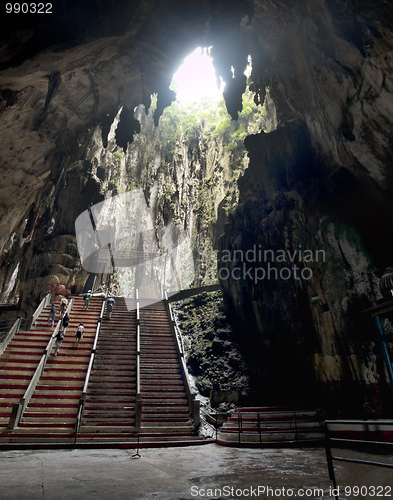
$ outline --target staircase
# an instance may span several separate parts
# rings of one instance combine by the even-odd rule
[[[146,305],[141,301],[140,317],[141,337],[141,385],[142,409],[141,429],[139,434],[141,442],[154,441],[192,442],[196,443],[203,441],[195,432],[193,424],[190,420],[189,407],[183,379],[181,374],[175,340],[171,330],[168,314],[163,301],[152,304]]]
[[[75,297],[69,325],[66,330],[62,344],[57,356],[49,356],[45,369],[17,428],[12,430],[5,429],[8,422],[4,424],[3,431],[0,437],[0,443],[45,443],[72,444],[75,431],[75,424],[79,400],[82,390],[98,319],[102,303],[102,298],[91,298],[88,311],[82,311],[83,303],[82,297]],[[7,370],[9,377],[4,383],[3,395],[5,391],[15,396],[8,401],[11,405],[22,397],[28,385],[54,329],[46,324],[47,317],[50,307],[49,305],[41,314],[31,332],[21,332],[14,337],[4,354],[0,359],[2,363],[6,361]],[[31,363],[21,362],[24,370],[22,379],[8,368],[18,360],[25,360],[27,354]],[[75,346],[75,332],[80,322],[84,323],[85,329],[84,336],[76,350]],[[8,350],[14,357],[12,363],[4,358]],[[13,392],[16,388],[16,380],[23,380],[17,393]]]
[[[149,304],[149,301],[140,300],[140,377],[142,408],[141,427],[136,429],[135,403],[136,397],[136,300],[117,298],[110,320],[103,320],[96,351],[96,355],[87,392],[87,396],[82,425],[77,440],[78,446],[88,445],[131,446],[149,447],[205,443],[204,439],[197,436],[189,416],[189,408],[174,340],[164,302]]]
[[[0,358],[0,387],[1,391],[0,404],[0,442],[7,428],[13,405],[18,402],[25,392],[36,369],[43,352],[54,329],[41,320],[40,325],[34,327],[29,331],[18,331]],[[48,307],[44,314],[46,319],[50,309]]]
[[[324,430],[322,424],[322,416],[321,412],[307,408],[271,407],[262,407],[258,408],[241,408],[231,414],[227,421],[221,427],[217,435],[216,444],[230,446],[265,447],[318,445],[322,443],[324,438]]]
[[[135,437],[135,402],[136,380],[135,364],[136,356],[136,309],[129,311],[124,298],[117,298],[110,320],[104,315],[98,340],[93,368],[90,376],[82,425],[77,439],[77,443],[98,442],[111,442],[131,440]]]
[[[142,409],[140,426],[136,427],[136,331],[137,323],[135,299],[116,298],[116,303],[110,320],[104,316],[97,342],[94,360],[87,389],[83,416],[76,443],[76,447],[125,447],[178,446],[211,442],[197,435],[190,417],[190,408],[185,383],[182,376],[179,362],[178,349],[164,301],[152,304],[147,301],[140,300],[140,393]],[[0,448],[27,447],[33,448],[52,447],[73,447],[78,411],[87,373],[103,299],[102,297],[91,297],[88,311],[82,311],[83,299],[77,295],[70,316],[70,322],[57,357],[51,355],[18,426],[12,430],[7,428],[13,405],[23,397],[55,328],[48,325],[47,321],[50,305],[43,310],[31,331],[17,333],[0,359],[0,380],[2,391],[0,413]],[[84,322],[85,330],[79,347],[75,349],[75,332],[80,322]]]

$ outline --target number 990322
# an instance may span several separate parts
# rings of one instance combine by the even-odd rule
[[[14,3],[8,2],[5,7],[7,14],[52,14],[52,3]]]

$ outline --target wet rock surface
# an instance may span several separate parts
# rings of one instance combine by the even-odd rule
[[[238,343],[234,340],[236,336],[225,315],[223,304],[222,292],[200,294],[192,298],[174,303],[174,310],[183,339],[186,353],[187,365],[192,375],[196,377],[196,387],[203,396],[210,397],[212,390],[234,390],[239,391],[240,400],[239,404],[245,403],[253,394],[252,383],[247,369],[245,357],[241,353]]]
[[[228,310],[235,310],[239,323],[239,336],[250,335],[255,349],[246,350],[255,358],[248,365],[259,381],[261,400],[269,404],[284,404],[297,401],[326,408],[333,416],[339,410],[342,416],[358,416],[389,415],[391,410],[390,396],[375,327],[371,318],[361,312],[380,300],[377,258],[356,222],[363,212],[366,204],[359,181],[345,169],[325,176],[320,170],[302,121],[294,121],[268,135],[248,137],[245,143],[249,151],[250,166],[239,181],[240,197],[238,208],[231,214],[220,243],[219,272]]]

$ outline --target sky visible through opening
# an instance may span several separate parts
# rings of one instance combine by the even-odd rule
[[[222,94],[225,84],[222,82],[220,90],[217,86],[217,81],[214,68],[212,63],[212,59],[209,55],[209,49],[199,47],[193,53],[186,57],[183,63],[173,77],[170,88],[176,92],[176,101],[188,103],[195,102],[200,102],[205,97],[218,101],[222,98]]]

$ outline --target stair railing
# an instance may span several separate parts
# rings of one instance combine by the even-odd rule
[[[214,416],[215,420],[215,425],[208,421],[208,417],[210,419],[212,418],[210,414],[204,409],[200,408],[201,417],[202,425],[208,426],[211,430],[213,430],[214,435],[214,439],[217,439],[218,425],[218,412],[215,412]]]
[[[210,407],[208,411],[203,408],[203,402],[200,409],[201,419],[201,426],[208,426],[214,433],[214,439],[217,440],[218,429],[221,427],[231,414],[231,412],[223,411],[225,412],[219,412]],[[218,418],[223,415],[223,418]],[[211,422],[214,421],[214,424]]]
[[[136,304],[136,391],[135,414],[135,425],[137,433],[141,427],[142,407],[141,388],[140,365],[140,358],[141,354],[140,345],[140,309],[138,289],[135,290]]]
[[[193,419],[195,428],[198,428],[200,424],[200,401],[196,399],[196,394],[192,392],[187,374],[187,370],[184,355],[184,350],[181,336],[178,327],[174,318],[172,309],[168,299],[167,291],[165,289],[165,298],[164,302],[166,310],[170,320],[170,327],[175,340],[176,351],[177,351],[179,361],[186,394],[189,406],[191,417]]]
[[[342,446],[350,448],[355,445],[358,450],[364,447],[376,446],[380,447],[382,446],[391,453],[393,447],[393,443],[382,441],[375,441],[359,440],[335,438],[331,437],[329,427],[329,425],[336,424],[346,425],[361,424],[367,427],[370,425],[383,425],[392,426],[392,420],[382,421],[384,420],[365,420],[361,421],[357,420],[326,420],[324,425],[325,437],[325,449],[330,480],[333,482],[333,493],[335,500],[339,500],[340,487],[337,487],[333,461],[339,461],[373,466],[393,469],[393,464],[362,460],[351,458],[333,456],[331,447],[335,447],[333,443],[337,442],[337,447]],[[366,487],[364,486],[359,488],[361,496],[366,496],[368,491]],[[381,488],[381,495],[383,494],[382,486]]]
[[[0,356],[2,355],[13,338],[15,334],[19,331],[21,323],[21,318],[17,318],[13,325],[7,334],[5,334],[4,339],[1,344],[0,349]]]
[[[26,390],[23,396],[18,403],[14,403],[9,422],[8,429],[13,429],[18,426],[23,416],[23,414],[28,405],[36,387],[44,371],[47,360],[51,352],[57,336],[61,328],[62,320],[60,319],[57,324],[55,329],[45,349],[44,350],[38,365]],[[74,299],[73,298],[67,308],[66,313],[70,314],[73,304]]]
[[[45,368],[48,357],[49,357],[56,339],[56,335],[57,335],[61,327],[62,320],[60,319],[52,336],[45,350],[44,351],[45,358],[41,374],[42,374]],[[71,300],[66,310],[65,314],[70,314],[72,310],[74,299],[71,299]]]
[[[34,313],[33,312],[32,320],[30,328],[34,325],[44,308],[48,306],[51,301],[51,295],[49,292],[42,300]]]
[[[105,307],[106,302],[108,295],[109,289],[107,289],[105,298],[103,301],[101,309],[99,318],[97,324],[96,331],[90,357],[89,363],[86,374],[83,389],[79,400],[77,416],[75,427],[74,444],[75,448],[78,433],[82,421],[85,404],[87,395],[87,391],[89,383],[89,380],[94,362],[97,346],[98,339],[102,323]]]
[[[294,436],[296,441],[299,442],[299,438],[298,431],[297,422],[296,413],[294,410],[293,415],[293,420],[295,428],[294,432]]]
[[[300,421],[296,412],[296,411],[285,410],[283,411],[265,411],[262,415],[264,416],[272,414],[282,416],[283,419],[287,416],[291,418],[291,420],[281,420],[276,423],[284,423],[294,424],[294,427],[292,431],[286,428],[282,430],[262,430],[261,419],[261,412],[256,412],[257,422],[257,431],[259,435],[259,440],[262,444],[262,434],[265,435],[277,433],[286,433],[293,434],[298,445],[301,441],[299,434],[302,430],[301,425],[299,429]],[[319,427],[307,429],[307,433],[320,433],[324,425],[324,412],[320,410],[310,411],[313,417],[312,422],[319,422]],[[242,442],[241,434],[243,433],[248,434],[247,427],[245,431],[243,424],[244,424],[243,417],[245,416],[240,412],[229,412],[229,414],[237,415],[237,423],[238,443]]]

